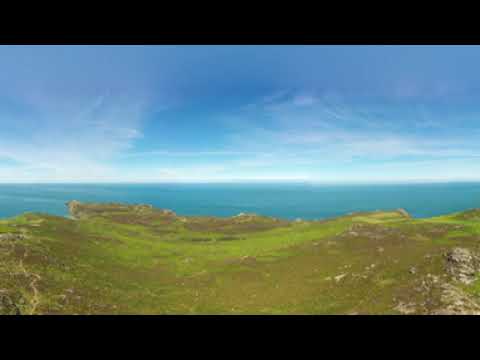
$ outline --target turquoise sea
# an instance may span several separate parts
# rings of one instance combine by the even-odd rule
[[[429,217],[477,207],[480,207],[480,183],[451,183],[384,185],[327,185],[291,183],[260,184],[255,184],[34,184],[0,184],[0,217],[10,217],[26,212],[41,212],[60,215],[67,215],[65,203],[70,200],[97,202],[116,202],[152,204],[157,207],[171,209],[181,215],[201,215],[232,216],[244,211],[284,218],[320,219],[346,214],[350,212],[404,208],[415,217]]]

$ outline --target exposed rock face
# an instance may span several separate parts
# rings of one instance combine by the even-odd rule
[[[74,209],[82,204],[80,202],[76,200],[73,200],[66,203],[66,205],[67,205],[69,209]]]
[[[411,216],[405,209],[401,208],[396,210],[398,211],[396,212],[398,212],[402,215],[407,218],[411,218]]]
[[[479,257],[473,254],[470,250],[463,248],[457,248],[459,247],[453,249],[446,254],[447,268],[447,272],[456,280],[465,284],[470,284],[475,280],[477,272],[480,270],[480,261]]]
[[[67,206],[70,214],[74,217],[78,216],[78,211],[81,205],[81,204],[79,201],[73,200],[66,203]]]
[[[442,291],[441,300],[443,304],[442,308],[432,313],[440,316],[441,315],[480,315],[480,306],[471,296],[452,284],[446,283],[441,285]]]
[[[395,308],[393,309],[403,314],[407,315],[414,314],[416,311],[416,304],[412,302],[409,303],[399,302]]]
[[[244,213],[242,212],[238,214],[232,217],[235,217],[233,218],[238,217],[253,217],[257,216],[256,214],[252,213]]]
[[[480,315],[480,303],[475,295],[470,294],[465,288],[464,284],[470,284],[475,281],[480,270],[480,258],[469,249],[456,247],[448,251],[445,255],[446,271],[450,278],[446,275],[443,276],[428,274],[419,279],[418,286],[414,289],[422,294],[423,300],[417,303],[405,301],[398,303],[394,309],[403,314],[418,314],[422,313],[436,315]],[[416,267],[410,267],[409,272],[414,275],[418,273]]]
[[[480,305],[476,299],[468,293],[458,284],[448,282],[438,281],[437,287],[441,292],[441,306],[430,313],[432,314],[439,315],[480,315]],[[453,280],[465,284],[470,284],[476,280],[476,276],[480,269],[480,259],[476,254],[472,253],[469,249],[456,247],[445,254],[447,273],[451,276]]]
[[[173,211],[168,209],[164,209],[162,210],[163,214],[172,216],[176,216],[176,213]]]

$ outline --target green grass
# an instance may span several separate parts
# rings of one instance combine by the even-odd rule
[[[76,220],[44,214],[26,214],[0,221],[0,233],[24,233],[27,237],[17,240],[0,242],[0,288],[16,300],[22,313],[32,310],[38,314],[77,313],[166,314],[171,313],[197,314],[201,313],[268,314],[393,313],[397,299],[421,301],[423,295],[414,291],[419,277],[443,273],[442,254],[450,247],[459,245],[476,249],[479,243],[480,223],[476,213],[460,213],[428,219],[413,220],[400,211],[358,213],[324,221],[307,221],[295,222],[259,216],[248,216],[228,218],[198,217],[183,217],[154,208],[113,204],[76,204],[70,208]],[[418,271],[414,276],[408,271],[414,265]],[[33,286],[35,276],[42,277]],[[39,292],[36,299],[33,287]],[[339,275],[346,275],[337,281]]]

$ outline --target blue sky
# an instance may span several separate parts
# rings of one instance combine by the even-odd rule
[[[0,46],[0,182],[106,182],[261,181],[278,180],[324,182],[459,181],[480,180],[480,128],[478,124],[480,113],[480,47],[437,46]]]

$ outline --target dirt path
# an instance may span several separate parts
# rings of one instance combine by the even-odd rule
[[[37,308],[39,303],[40,303],[39,295],[39,291],[37,287],[37,282],[41,280],[41,276],[35,273],[29,273],[24,266],[23,261],[23,259],[21,259],[19,264],[22,271],[26,277],[33,277],[33,278],[29,285],[32,290],[33,294],[32,298],[30,301],[30,306],[31,306],[30,310],[29,315],[31,315],[35,314]],[[24,258],[28,257],[28,252],[24,252]]]

